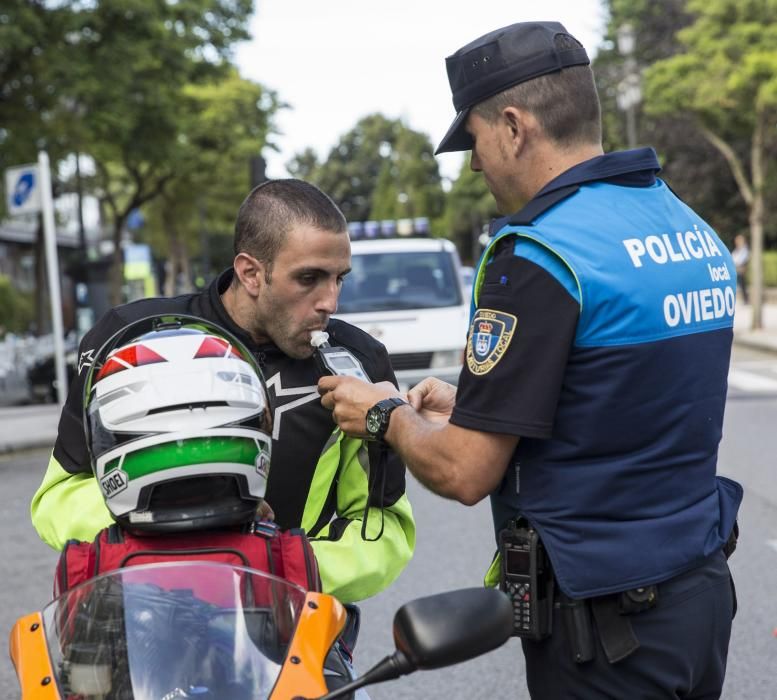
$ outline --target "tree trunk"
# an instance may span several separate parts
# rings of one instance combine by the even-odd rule
[[[168,251],[169,255],[168,262],[169,268],[165,294],[170,296],[193,291],[190,281],[191,277],[190,262],[185,238],[181,236],[178,226],[174,207],[165,202],[165,206],[163,214],[163,224],[168,236],[169,246]]]
[[[177,294],[177,278],[179,273],[178,252],[178,232],[172,217],[166,215],[168,202],[163,200],[164,209],[162,218],[164,229],[167,234],[168,248],[168,254],[166,264],[166,277],[165,288],[163,291],[163,295],[170,297]]]
[[[175,295],[176,289],[175,281],[178,273],[175,260],[174,249],[171,244],[165,264],[165,283],[162,292],[163,296],[170,297]]]
[[[170,296],[192,291],[188,282],[190,274],[188,262],[188,256],[184,242],[175,232],[170,239],[170,251],[169,256],[170,277],[167,294]]]
[[[114,244],[114,248],[109,277],[109,293],[111,306],[114,307],[124,302],[122,289],[124,280],[123,259],[123,253],[121,245],[121,235],[124,221],[124,217],[117,217],[114,222],[113,240]]]
[[[190,293],[194,291],[194,287],[191,282],[192,278],[191,263],[190,257],[186,240],[184,239],[179,242],[178,254],[179,256],[179,267],[181,274],[181,279],[182,283],[178,293]]]
[[[751,147],[751,175],[753,196],[749,215],[751,256],[748,267],[748,281],[750,285],[750,297],[752,304],[752,315],[751,330],[758,330],[762,328],[763,284],[763,254],[764,216],[764,201],[763,197],[764,179],[763,154],[764,150],[765,115],[763,108],[759,108],[756,113],[755,125]]]
[[[752,304],[752,313],[751,330],[762,329],[763,275],[763,242],[764,210],[763,190],[764,186],[764,137],[766,126],[765,108],[756,106],[755,110],[755,123],[751,143],[751,164],[750,181],[746,178],[743,166],[732,147],[710,130],[702,127],[702,133],[723,155],[730,167],[741,194],[749,210],[750,244],[751,257],[748,266],[748,282],[750,287]]]

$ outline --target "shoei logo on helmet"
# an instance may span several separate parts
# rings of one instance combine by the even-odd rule
[[[96,376],[95,383],[113,374],[130,368],[167,361],[166,359],[147,347],[139,344],[123,348],[111,355]]]
[[[229,357],[242,360],[245,359],[239,351],[226,341],[220,338],[209,336],[204,339],[194,358],[197,359],[202,358]]]
[[[126,489],[128,484],[128,476],[122,469],[114,469],[104,476],[100,482],[101,487],[106,498],[110,498],[116,494]]]

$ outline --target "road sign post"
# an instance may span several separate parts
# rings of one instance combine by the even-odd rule
[[[54,362],[56,374],[58,403],[63,407],[67,393],[67,378],[65,364],[64,331],[62,313],[61,291],[53,201],[49,159],[47,152],[41,150],[38,155],[38,167],[40,179],[40,194],[43,219],[45,245],[52,318],[52,329],[54,337]]]
[[[5,171],[7,208],[10,216],[42,212],[45,251],[47,266],[47,275],[51,308],[52,330],[54,341],[54,363],[56,375],[58,404],[64,405],[67,391],[67,378],[65,368],[64,334],[59,270],[49,158],[45,150],[38,153],[38,162],[10,168]]]

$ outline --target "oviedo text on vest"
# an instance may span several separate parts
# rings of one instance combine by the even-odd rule
[[[670,327],[715,320],[727,316],[733,318],[735,307],[735,286],[731,283],[732,275],[727,265],[728,255],[724,256],[719,247],[720,240],[694,223],[692,230],[670,234],[649,235],[644,238],[623,239],[623,244],[635,268],[641,268],[646,264],[668,265],[681,264],[707,259],[706,266],[711,282],[724,284],[666,294],[663,300],[663,313],[666,324]]]

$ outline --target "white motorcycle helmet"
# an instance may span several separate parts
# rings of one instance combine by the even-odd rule
[[[165,533],[224,527],[251,521],[266,490],[271,454],[272,416],[262,372],[249,351],[226,330],[201,318],[183,315],[163,315],[141,319],[118,332],[100,348],[85,380],[84,423],[92,467],[110,513],[119,524],[132,531]]]

